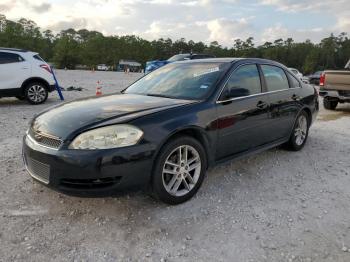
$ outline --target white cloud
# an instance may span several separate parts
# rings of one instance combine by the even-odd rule
[[[232,46],[235,39],[245,39],[251,36],[259,43],[266,41],[272,41],[278,38],[284,38],[291,37],[297,41],[303,41],[308,38],[314,41],[318,41],[332,32],[337,33],[350,30],[350,8],[347,9],[349,0],[310,0],[306,1],[296,0],[251,0],[247,1],[239,0],[73,0],[0,0],[0,13],[4,13],[8,19],[15,20],[24,17],[33,20],[43,29],[52,29],[56,32],[71,27],[78,29],[85,28],[89,30],[96,30],[109,35],[117,34],[121,35],[136,34],[149,40],[153,40],[161,37],[175,40],[183,37],[189,40],[209,42],[216,41],[225,46]],[[298,27],[294,26],[288,16],[292,16],[296,13],[305,14],[305,25],[303,29],[298,22]],[[330,23],[317,25],[317,19],[324,21],[325,15]],[[274,16],[274,12],[282,12],[284,17]],[[310,29],[309,19],[313,21],[314,28]],[[261,6],[268,7],[262,14]],[[309,18],[308,14],[314,14]]]
[[[224,18],[215,19],[210,21],[206,23],[206,25],[210,33],[209,38],[210,41],[217,41],[224,45],[232,46],[235,39],[239,38],[243,39],[247,38],[253,34],[252,26],[249,21],[249,19],[243,18],[235,20],[228,19]]]
[[[298,0],[260,0],[260,3],[264,5],[275,6],[279,10],[285,12],[290,12],[294,13],[299,12],[307,12],[316,13],[320,14],[320,17],[328,15],[334,16],[337,21],[335,25],[329,25],[330,30],[338,33],[344,31],[349,33],[350,25],[350,4],[349,0],[310,0],[306,1]]]
[[[294,41],[298,42],[302,42],[308,39],[314,42],[317,42],[324,37],[325,37],[329,36],[332,32],[331,30],[322,28],[320,27],[309,29],[304,29],[292,30],[280,24],[276,25],[265,29],[264,30],[261,35],[261,44],[265,42],[272,42],[277,39],[282,38],[284,41],[288,38],[293,38]]]

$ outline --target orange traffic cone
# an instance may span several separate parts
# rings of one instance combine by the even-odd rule
[[[102,95],[102,87],[100,85],[100,81],[97,81],[96,94],[96,96],[98,96]]]

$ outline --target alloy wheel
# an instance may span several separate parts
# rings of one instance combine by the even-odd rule
[[[181,145],[173,150],[167,157],[163,167],[162,174],[163,185],[166,191],[170,194],[174,196],[179,197],[183,196],[190,192],[196,185],[200,176],[202,167],[200,155],[197,150],[193,147],[189,145]]]
[[[297,123],[294,131],[295,139],[295,143],[299,146],[303,144],[306,138],[308,125],[307,120],[308,119],[304,116],[306,115],[300,115],[297,121]]]
[[[39,103],[45,100],[46,96],[46,90],[43,86],[39,85],[34,85],[30,86],[27,92],[27,95],[30,100],[36,103]]]

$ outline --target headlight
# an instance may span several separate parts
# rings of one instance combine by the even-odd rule
[[[68,148],[73,149],[91,149],[89,150],[98,149],[106,149],[122,147],[129,146],[136,144],[140,139],[143,133],[141,130],[136,127],[129,125],[114,125],[112,126],[108,126],[88,131],[81,134],[75,138]]]

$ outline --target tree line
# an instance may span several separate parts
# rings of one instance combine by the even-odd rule
[[[77,65],[85,65],[90,68],[94,67],[99,64],[116,65],[120,59],[130,59],[138,61],[144,65],[146,61],[160,59],[167,59],[175,54],[192,52],[211,54],[217,57],[255,57],[276,60],[290,67],[294,67],[305,73],[311,73],[319,70],[343,68],[346,63],[350,58],[350,40],[346,32],[336,36],[332,34],[318,43],[313,43],[309,40],[297,43],[291,38],[279,39],[256,46],[252,36],[245,40],[235,39],[231,47],[225,47],[214,41],[209,44],[201,42],[187,41],[183,38],[174,41],[168,38],[149,41],[134,35],[118,36],[105,36],[101,33],[96,31],[68,29],[55,34],[50,30],[42,31],[35,22],[24,18],[14,21],[8,20],[5,16],[0,14],[0,46],[26,49],[38,52],[47,61],[52,62],[59,68],[75,69]]]

